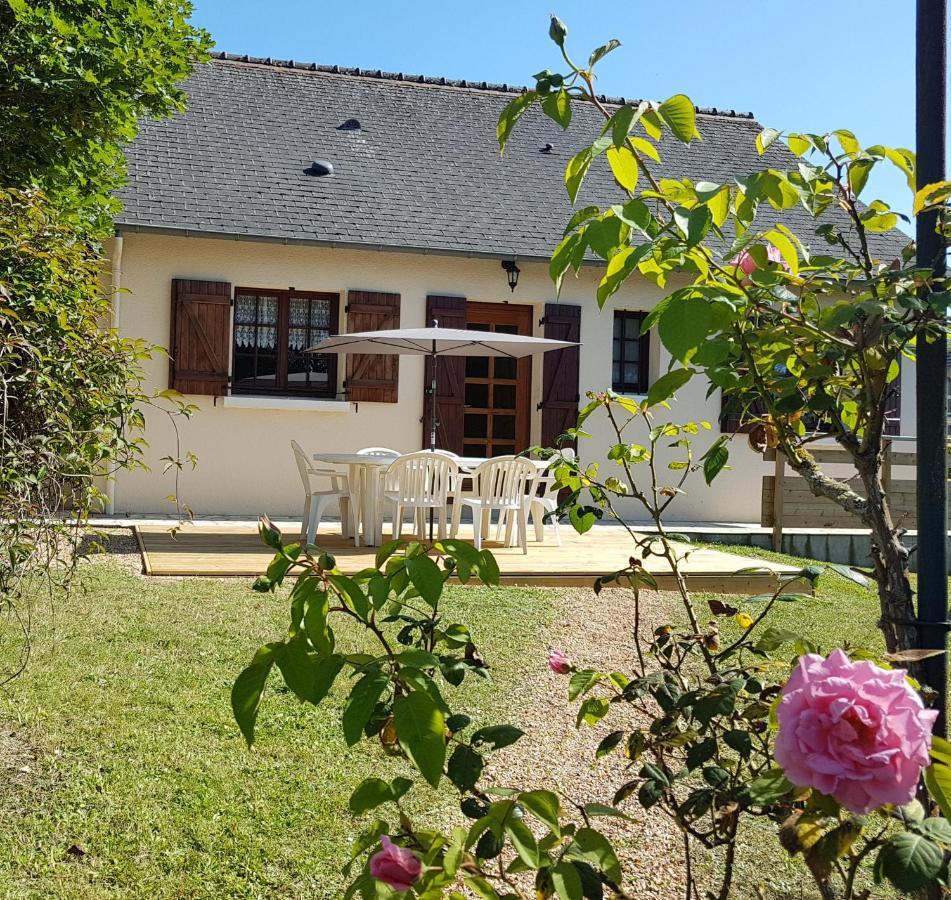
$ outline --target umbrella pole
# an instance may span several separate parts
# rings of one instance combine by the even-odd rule
[[[431,364],[430,402],[431,408],[430,451],[434,452],[436,448],[437,412],[436,408],[437,402],[436,398],[437,380],[436,365],[437,361],[436,352],[436,345],[435,340],[432,343],[432,352],[430,356]],[[434,531],[434,509],[430,506],[429,523],[429,539],[432,543]]]

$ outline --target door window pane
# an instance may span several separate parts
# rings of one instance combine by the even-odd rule
[[[507,385],[495,384],[493,390],[494,407],[502,409],[516,409],[516,385]]]
[[[489,375],[489,357],[466,357],[465,373],[467,378],[487,378]]]
[[[465,387],[465,405],[477,408],[489,408],[489,388],[488,384],[472,383],[467,383]]]
[[[513,380],[517,378],[517,360],[505,357],[496,357],[494,360],[494,378],[509,379]]]
[[[485,414],[480,414],[466,413],[464,417],[464,437],[469,438],[483,438],[487,437],[488,429],[488,416]]]

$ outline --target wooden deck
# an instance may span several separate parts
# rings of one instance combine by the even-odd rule
[[[147,574],[158,576],[229,576],[252,577],[263,573],[273,555],[251,527],[227,527],[196,525],[183,527],[174,537],[164,526],[142,526],[135,528]],[[591,586],[597,576],[624,568],[632,550],[630,537],[620,526],[597,526],[583,537],[563,526],[562,531],[564,545],[529,543],[529,553],[490,542],[486,544],[496,557],[504,584],[544,586]],[[797,570],[793,567],[685,544],[679,546],[687,556],[685,564],[689,587],[694,590],[752,594],[773,590],[779,577],[793,575]],[[354,572],[373,564],[376,548],[354,548],[353,543],[340,537],[339,526],[329,525],[319,533],[317,544],[335,556],[343,572]],[[676,587],[669,565],[658,557],[649,557],[649,568],[662,590]],[[799,583],[797,590],[809,589]]]

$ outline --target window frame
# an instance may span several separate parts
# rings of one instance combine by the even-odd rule
[[[644,333],[642,328],[643,322],[647,316],[647,312],[623,310],[615,310],[612,322],[612,389],[615,393],[626,394],[646,394],[649,388],[650,342],[650,332]],[[625,381],[623,376],[625,359],[624,348],[627,343],[637,343],[639,348],[638,365],[638,379],[636,383]],[[620,339],[614,336],[614,330],[619,320],[623,322],[632,319],[637,320],[640,325],[638,338],[624,338],[624,328],[622,323]],[[615,362],[620,362],[621,381],[615,381],[613,377],[613,370]],[[620,342],[620,359],[615,357],[615,340]]]
[[[332,291],[315,291],[236,286],[233,294],[231,352],[229,379],[230,394],[236,396],[305,397],[332,399],[338,397],[338,354],[319,354],[327,360],[327,388],[302,387],[288,386],[288,370],[289,311],[291,299],[325,300],[330,302],[330,310],[328,331],[330,336],[337,335],[339,331],[340,294]],[[235,368],[238,351],[237,342],[237,299],[240,294],[274,297],[278,299],[276,376],[274,387],[246,386],[237,384],[235,380]]]

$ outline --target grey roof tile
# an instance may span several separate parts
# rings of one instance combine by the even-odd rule
[[[500,110],[521,88],[276,61],[218,54],[216,59],[197,67],[187,85],[188,111],[167,121],[143,121],[139,136],[128,149],[129,182],[120,195],[124,205],[119,225],[279,239],[337,242],[482,255],[548,258],[572,212],[562,184],[565,163],[601,126],[594,109],[579,108],[567,133],[534,109],[525,116],[501,157],[494,132]],[[764,167],[753,144],[760,127],[750,114],[700,109],[699,125],[704,141],[686,148],[670,138],[662,141],[659,176],[723,182]],[[577,205],[616,203],[620,197],[604,159],[599,159],[581,190]],[[806,243],[815,243],[812,222],[803,210],[783,212],[783,219]],[[775,144],[765,157],[768,164],[783,168],[794,163],[789,153]],[[335,175],[319,178],[305,173],[314,158],[332,161]],[[874,236],[876,251],[890,254],[905,241],[891,236]],[[340,128],[349,119],[358,119],[361,128]]]

